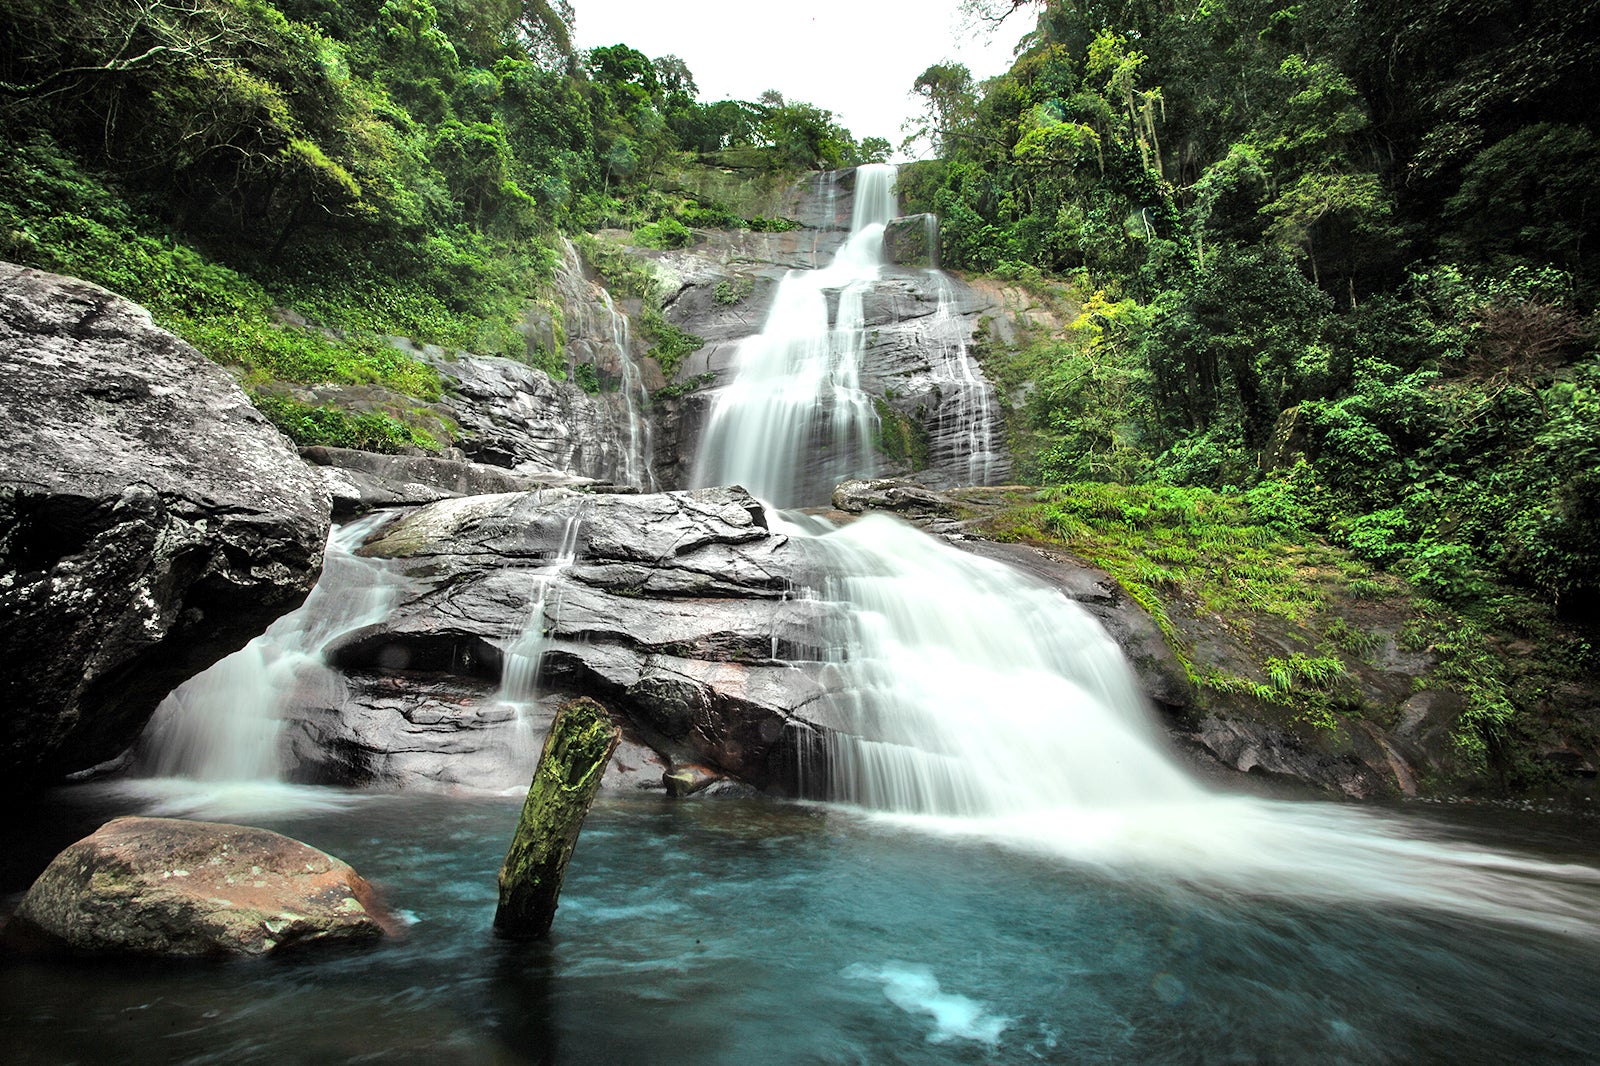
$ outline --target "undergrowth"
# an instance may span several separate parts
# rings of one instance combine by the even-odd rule
[[[1581,674],[1595,651],[1554,626],[1548,611],[1505,594],[1479,618],[1421,593],[1413,584],[1320,539],[1274,483],[1241,493],[1197,488],[1079,482],[1013,495],[979,525],[992,538],[1061,547],[1105,570],[1150,614],[1193,681],[1202,691],[1251,700],[1286,719],[1320,731],[1337,732],[1343,719],[1370,715],[1386,722],[1395,709],[1366,706],[1358,686],[1360,672],[1370,667],[1386,643],[1428,657],[1417,687],[1457,692],[1464,706],[1453,732],[1454,753],[1465,772],[1527,785],[1541,775],[1528,745],[1536,709],[1551,683]],[[1223,669],[1189,639],[1188,620],[1208,620],[1236,637],[1251,659],[1244,669]]]

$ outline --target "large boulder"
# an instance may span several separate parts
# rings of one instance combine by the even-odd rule
[[[611,786],[661,788],[663,772],[697,764],[779,791],[791,786],[798,749],[826,718],[817,602],[792,596],[793,590],[817,583],[809,560],[783,533],[767,529],[759,504],[741,489],[711,489],[637,496],[587,495],[560,490],[445,500],[421,509],[381,530],[359,553],[388,560],[402,591],[385,621],[333,641],[325,655],[345,676],[337,706],[306,702],[290,710],[287,740],[295,778],[391,786],[458,784],[502,788],[524,781],[531,763],[499,755],[522,735],[536,738],[561,699],[589,694],[624,716],[624,741],[612,763]],[[530,639],[542,655],[541,699],[512,709],[497,686],[513,654],[531,654]],[[562,563],[563,545],[576,546],[576,562]]]
[[[310,944],[366,942],[382,937],[385,929],[369,909],[373,905],[371,888],[348,864],[296,840],[265,830],[234,825],[159,818],[118,817],[58,855],[30,888],[16,916],[22,928],[82,953],[158,956],[259,956]]]
[[[160,700],[178,684],[239,647],[303,599],[316,578],[328,529],[329,498],[284,438],[252,406],[231,377],[184,342],[154,325],[148,312],[96,285],[0,263],[0,428],[6,460],[0,483],[0,698],[6,711],[0,730],[0,780],[8,788],[27,788],[115,756],[134,739]]]

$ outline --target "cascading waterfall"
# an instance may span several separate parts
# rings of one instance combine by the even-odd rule
[[[1216,794],[1202,787],[1167,754],[1121,652],[1096,622],[1058,591],[1037,584],[1011,568],[961,551],[887,516],[871,515],[819,536],[809,523],[773,522],[815,554],[826,577],[816,596],[832,605],[831,696],[841,727],[826,734],[818,764],[800,766],[802,788],[924,831],[970,837],[1102,868],[1115,875],[1238,893],[1442,909],[1509,923],[1600,935],[1593,909],[1600,871],[1412,838],[1405,823],[1373,812],[1328,804],[1299,804]]]
[[[519,735],[531,741],[530,709],[538,695],[538,682],[542,658],[548,642],[547,631],[559,621],[561,608],[558,578],[576,561],[584,514],[580,506],[567,520],[557,554],[532,577],[534,588],[528,615],[519,633],[505,650],[499,700],[516,710]],[[557,590],[553,599],[551,590]]]
[[[617,309],[608,291],[597,285],[596,291],[606,311],[613,345],[618,354],[620,377],[618,393],[622,403],[628,431],[628,450],[624,457],[623,479],[625,483],[647,492],[656,492],[657,484],[653,466],[653,431],[650,421],[643,413],[649,402],[641,371],[632,358],[630,324],[627,316]]]
[[[1180,803],[1198,798],[1201,790],[1157,752],[1133,679],[1117,647],[1093,619],[1054,590],[1037,585],[1008,567],[955,550],[887,516],[872,515],[818,538],[786,525],[816,555],[827,578],[820,598],[844,606],[831,638],[834,698],[851,730],[829,734],[825,788],[831,798],[879,810],[961,817],[991,816],[1040,808],[1096,808],[1123,804],[1140,795]]]
[[[379,512],[331,529],[318,582],[301,607],[275,621],[265,633],[177,688],[158,707],[138,747],[136,772],[144,776],[188,779],[195,782],[263,785],[277,782],[282,775],[283,711],[296,703],[338,707],[343,701],[343,682],[338,672],[325,664],[322,653],[337,637],[384,619],[401,591],[398,580],[384,561],[359,557],[351,553],[393,515]]]
[[[956,311],[956,292],[950,277],[935,267],[926,273],[939,298],[936,309],[925,328],[935,378],[943,395],[934,439],[944,444],[929,455],[929,465],[949,472],[964,471],[967,485],[988,485],[1003,464],[996,433],[989,386],[980,376],[969,350],[969,325]],[[930,237],[930,247],[937,248],[937,237]]]
[[[895,167],[871,164],[858,168],[850,237],[828,268],[790,272],[781,281],[762,332],[740,343],[733,379],[719,391],[700,442],[693,485],[741,484],[761,498],[787,507],[822,502],[838,480],[871,470],[871,438],[877,422],[871,399],[859,386],[860,361],[865,339],[864,297],[883,271],[883,226],[896,215]],[[836,293],[837,312],[829,315],[829,293]]]
[[[556,283],[566,317],[568,372],[570,379],[579,363],[588,363],[616,380],[616,389],[604,389],[601,399],[616,425],[618,438],[627,446],[611,465],[615,481],[648,492],[658,489],[653,464],[653,430],[648,416],[649,400],[640,368],[633,357],[630,319],[616,306],[607,288],[588,279],[580,254],[570,241],[562,240],[562,268],[557,272]]]
[[[810,593],[832,604],[831,695],[841,727],[825,734],[819,765],[800,766],[802,788],[932,832],[974,836],[1105,868],[1122,876],[1154,874],[1169,885],[1204,884],[1226,891],[1440,908],[1507,922],[1600,934],[1591,910],[1600,872],[1412,838],[1404,824],[1364,810],[1217,795],[1198,785],[1166,752],[1122,654],[1105,632],[1074,603],[1007,567],[963,552],[885,516],[868,516],[840,529],[819,533],[817,520],[769,516],[769,522],[817,555],[823,587]],[[719,399],[697,480],[739,480],[767,499],[794,500],[810,408],[844,377],[835,357],[848,346],[822,344],[821,290],[843,287],[836,336],[851,324],[844,297],[876,275],[866,246],[882,206],[858,204],[852,240],[828,270],[788,277],[762,334],[740,351],[739,376]],[[964,435],[974,483],[981,483],[993,444],[975,431]],[[966,352],[929,332],[957,376]],[[941,315],[950,315],[948,286],[941,288]]]

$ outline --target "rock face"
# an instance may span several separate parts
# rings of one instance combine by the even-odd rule
[[[334,640],[326,656],[345,678],[338,704],[309,702],[289,711],[293,776],[304,781],[397,787],[437,786],[514,787],[527,779],[533,745],[559,704],[575,696],[594,696],[618,715],[626,737],[606,777],[610,789],[667,788],[674,796],[692,794],[729,777],[781,795],[805,791],[802,763],[818,771],[827,733],[846,727],[837,661],[850,607],[806,591],[825,588],[825,558],[812,543],[766,528],[758,503],[737,487],[639,496],[594,496],[560,491],[442,500],[375,533],[359,554],[387,561],[404,590],[385,621]],[[1131,657],[1148,697],[1168,707],[1189,707],[1194,690],[1151,619],[1105,575],[1067,557],[965,537],[938,495],[903,483],[877,482],[848,500],[884,499],[965,549],[1012,565],[1077,602],[1105,625]],[[502,680],[515,674],[517,657],[542,657],[538,703],[516,709]],[[520,763],[506,758],[520,719],[528,750]],[[576,545],[576,559],[564,561],[563,548]]]
[[[561,473],[608,481],[615,480],[624,467],[621,444],[612,414],[597,399],[569,382],[558,382],[536,368],[509,359],[461,354],[451,358],[424,353],[430,363],[450,384],[450,398],[442,404],[465,433],[459,445],[470,460],[527,474]]]
[[[926,268],[937,267],[938,235],[937,219],[932,214],[917,214],[891,220],[886,226],[884,234],[885,256],[889,262],[901,266]]]
[[[156,956],[261,956],[294,946],[372,941],[385,931],[369,911],[371,887],[344,862],[281,834],[241,826],[170,819],[126,817],[115,820],[63,851],[34,882],[17,913],[18,922],[78,952]]]
[[[523,491],[556,485],[570,486],[593,484],[592,480],[563,474],[516,475],[502,468],[444,457],[393,455],[319,446],[301,449],[301,456],[315,468],[331,498],[334,516],[341,519],[376,509],[406,506],[416,506],[458,496]]]
[[[582,495],[561,490],[447,500],[425,507],[380,531],[359,554],[389,560],[405,588],[386,621],[333,642],[326,655],[347,681],[341,706],[307,705],[292,711],[288,731],[295,776],[302,780],[403,785],[426,781],[494,787],[525,781],[532,754],[518,766],[493,753],[516,735],[517,717],[531,747],[558,703],[579,694],[597,698],[623,717],[625,738],[608,775],[611,787],[662,787],[662,772],[697,763],[780,792],[791,785],[801,749],[826,715],[817,645],[819,604],[787,595],[807,582],[808,561],[785,535],[766,529],[759,505],[739,488],[637,496]],[[517,711],[499,685],[509,658],[543,654],[539,702]],[[562,544],[576,544],[577,561],[561,563]],[[479,772],[466,780],[453,776],[476,764]]]
[[[7,788],[26,788],[113,757],[132,741],[160,700],[177,684],[237,648],[303,599],[315,579],[328,527],[328,496],[281,435],[257,413],[229,375],[152,322],[148,312],[94,285],[0,263],[0,405],[6,460],[0,481],[0,698],[7,710],[0,731],[0,779]]]

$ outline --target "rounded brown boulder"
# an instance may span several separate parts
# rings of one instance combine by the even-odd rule
[[[117,818],[60,853],[30,888],[16,916],[22,927],[80,952],[172,956],[262,956],[294,945],[371,941],[385,934],[373,912],[371,887],[345,862],[279,833],[244,826],[159,818]]]

